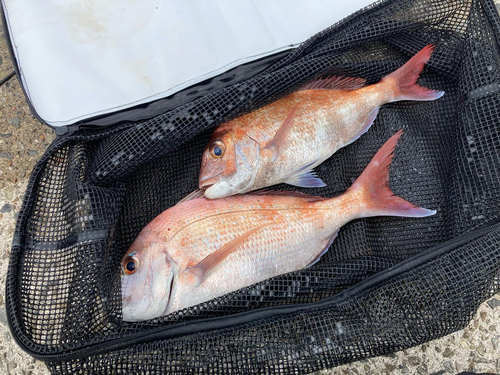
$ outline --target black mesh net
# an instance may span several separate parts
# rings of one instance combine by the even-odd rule
[[[499,289],[500,253],[500,125],[500,79],[499,18],[491,0],[423,1],[382,1],[323,31],[252,78],[221,88],[171,111],[140,122],[119,124],[105,130],[85,130],[58,138],[41,159],[32,175],[19,219],[10,260],[6,298],[13,335],[25,350],[45,361],[52,373],[165,373],[188,372],[219,373],[307,373],[354,360],[400,350],[450,333],[465,326],[480,303]],[[343,227],[333,246],[317,264],[308,269],[267,280],[209,302],[150,321],[129,324],[121,320],[119,262],[136,235],[152,219],[196,188],[201,154],[215,125],[284,96],[333,65],[336,74],[362,77],[373,83],[399,67],[429,42],[437,46],[419,81],[422,85],[447,92],[443,98],[432,102],[400,102],[383,106],[371,130],[353,144],[341,150],[317,169],[327,187],[303,191],[329,197],[345,192],[383,143],[399,129],[405,129],[391,166],[390,185],[395,194],[421,206],[438,210],[436,215],[423,219],[395,218],[372,218],[357,220]]]

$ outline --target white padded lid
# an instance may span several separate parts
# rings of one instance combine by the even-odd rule
[[[163,0],[2,0],[15,56],[20,70],[22,83],[33,106],[41,118],[51,126],[64,126],[98,115],[113,112],[164,97],[244,63],[296,46],[313,35],[372,2],[363,0]]]

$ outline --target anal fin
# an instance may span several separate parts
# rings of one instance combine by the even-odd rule
[[[329,248],[337,237],[339,232],[339,230],[337,230],[331,237],[324,248],[323,249],[316,258],[314,258],[312,262],[304,268],[308,268],[311,267],[319,261],[323,255],[327,252]]]
[[[300,174],[294,175],[283,182],[287,183],[287,184],[299,187],[308,188],[312,188],[323,187],[327,185],[312,172],[308,172]]]
[[[312,162],[307,164],[300,168],[287,178],[284,182],[290,185],[306,188],[324,187],[326,185],[312,170],[319,160],[315,160]]]

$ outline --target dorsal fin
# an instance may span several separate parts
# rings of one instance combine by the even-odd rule
[[[335,76],[330,76],[332,77],[318,79],[311,82],[302,87],[301,90],[319,90],[317,89],[326,90],[355,90],[360,88],[366,86],[366,80],[362,78],[351,77]]]
[[[317,201],[325,200],[329,198],[327,198],[322,197],[318,196],[312,196],[308,194],[297,191],[283,191],[275,190],[261,189],[259,190],[253,191],[249,193],[246,194],[249,195],[263,195],[286,196],[293,197],[308,198],[308,200],[312,202]]]
[[[196,189],[196,190],[189,194],[178,202],[177,204],[199,198],[203,197],[204,193],[204,190]]]

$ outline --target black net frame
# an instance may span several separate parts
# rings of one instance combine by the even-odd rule
[[[366,357],[378,355],[410,347],[456,331],[468,323],[480,303],[499,290],[500,250],[500,161],[500,76],[500,21],[492,0],[446,1],[393,0],[376,3],[320,33],[251,78],[224,87],[150,119],[134,122],[123,122],[104,129],[84,129],[58,137],[42,157],[32,173],[18,221],[10,259],[6,291],[7,313],[13,336],[23,349],[46,362],[52,373],[173,373],[192,372],[221,373],[308,373]],[[150,220],[196,188],[201,154],[215,125],[284,96],[333,66],[336,74],[366,78],[371,84],[398,67],[429,42],[437,46],[419,81],[427,87],[446,91],[445,97],[433,102],[402,102],[383,105],[372,129],[355,143],[343,149],[318,168],[318,173],[328,187],[303,191],[327,197],[338,195],[347,189],[382,144],[399,129],[405,129],[391,167],[390,186],[396,194],[423,207],[437,209],[437,214],[426,219],[368,218],[346,224],[328,253],[314,267],[268,280],[195,307],[143,323],[122,322],[118,263],[135,236]]]

